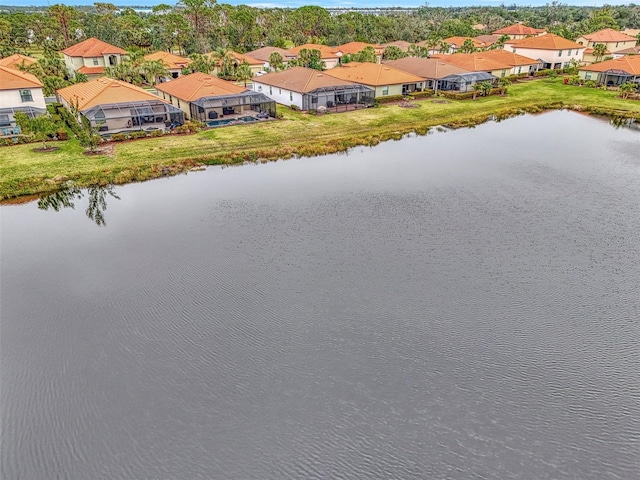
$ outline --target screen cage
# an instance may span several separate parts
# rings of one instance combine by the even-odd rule
[[[191,118],[205,122],[215,120],[221,118],[245,115],[263,119],[276,117],[276,102],[265,95],[261,93],[249,91],[234,95],[215,96],[203,97],[191,102],[190,107]]]

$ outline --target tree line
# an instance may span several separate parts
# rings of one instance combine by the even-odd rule
[[[206,53],[216,49],[232,49],[242,53],[267,45],[284,48],[307,43],[338,45],[352,41],[383,43],[399,40],[414,42],[428,40],[433,43],[452,36],[476,36],[518,22],[549,31],[570,39],[604,28],[640,28],[640,6],[632,4],[624,6],[607,6],[600,8],[572,6],[556,2],[540,7],[517,7],[513,6],[444,8],[427,6],[411,10],[389,11],[384,15],[369,15],[351,11],[333,15],[326,9],[316,6],[305,6],[297,9],[265,8],[219,4],[214,0],[180,0],[176,5],[160,4],[145,13],[131,8],[118,8],[114,4],[97,2],[91,7],[74,7],[58,4],[40,9],[19,9],[0,13],[0,57],[35,48],[63,49],[89,37],[95,37],[125,49],[140,49],[144,51],[168,50],[186,55]]]

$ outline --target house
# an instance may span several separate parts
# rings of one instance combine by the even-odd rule
[[[485,42],[476,39],[471,37],[454,36],[443,39],[441,43],[445,43],[449,45],[449,50],[445,52],[440,50],[439,53],[446,54],[450,54],[457,53],[462,47],[465,41],[469,40],[473,45],[474,49],[479,50],[483,50],[488,47]]]
[[[597,44],[604,44],[607,50],[614,53],[625,49],[634,47],[636,45],[637,39],[634,37],[613,29],[609,28],[595,32],[579,36],[576,40],[576,42],[588,48],[593,48]]]
[[[241,54],[234,51],[230,52],[236,60],[236,66],[244,63],[248,64],[253,76],[264,70],[264,64],[262,61],[252,57],[245,54]]]
[[[169,80],[179,78],[182,74],[182,70],[188,66],[191,62],[190,59],[176,55],[172,53],[163,51],[158,51],[144,56],[144,59],[148,61],[160,61],[168,71],[169,76],[162,76],[158,78],[159,82],[165,82]]]
[[[0,66],[2,66],[19,70],[34,64],[37,63],[37,59],[27,56],[20,54],[14,54],[7,57],[0,59]]]
[[[248,121],[270,117],[275,117],[276,111],[274,102],[261,93],[255,93],[235,84],[212,75],[199,72],[195,72],[166,83],[157,85],[158,96],[162,98],[183,111],[187,118],[210,122],[210,126],[222,125],[239,118]]]
[[[517,23],[497,30],[492,33],[499,36],[508,35],[511,40],[516,40],[543,35],[547,33],[545,29],[538,29],[526,26],[520,23]]]
[[[373,48],[375,53],[376,59],[376,63],[381,63],[384,51],[384,47],[380,45],[376,45],[363,42],[351,42],[341,45],[337,46],[332,49],[339,57],[343,57],[345,55],[353,55],[357,54],[363,50],[367,47]]]
[[[406,53],[407,52],[408,52],[412,44],[413,43],[405,41],[401,40],[398,40],[400,41],[396,41],[388,43],[383,44],[382,47],[386,49],[388,47],[393,46],[397,47],[402,51]]]
[[[593,64],[585,66],[579,68],[579,75],[584,81],[593,80],[600,84],[610,86],[617,86],[627,82],[632,82],[640,85],[640,56],[628,55],[622,57]]]
[[[618,51],[611,55],[615,58],[618,58],[625,55],[640,55],[640,45],[638,45],[633,47]]]
[[[484,54],[488,52],[476,52],[471,54],[460,53],[453,55],[438,55],[434,57],[439,59],[444,62],[458,67],[468,72],[485,72],[495,77],[503,77],[511,75],[512,67],[504,61],[499,59],[491,58]]]
[[[388,65],[370,63],[350,62],[338,68],[331,69],[326,71],[327,74],[340,79],[368,86],[375,89],[375,98],[396,95],[405,95],[412,92],[423,90],[425,81],[422,77],[403,71]]]
[[[440,84],[440,80],[451,75],[469,73],[469,71],[436,58],[416,58],[407,57],[395,60],[384,60],[383,64],[412,74],[420,77],[425,80],[425,88],[432,89],[436,91],[442,89],[442,85]]]
[[[479,35],[473,38],[476,40],[483,43],[485,45],[485,49],[491,48],[501,37],[501,35],[489,34],[485,35]]]
[[[291,51],[275,47],[271,47],[263,47],[259,49],[251,51],[246,53],[245,56],[259,60],[263,62],[263,67],[266,69],[271,69],[270,60],[270,56],[275,52],[279,53],[282,58],[283,65],[287,65],[290,60],[296,60],[296,55],[291,52]]]
[[[117,133],[122,131],[143,130],[148,131],[161,130],[185,123],[183,112],[166,101],[141,88],[125,82],[105,77],[101,77],[89,81],[75,84],[56,91],[56,97],[61,104],[83,116],[103,134]]]
[[[62,50],[65,65],[72,76],[77,72],[85,75],[90,79],[103,75],[106,67],[114,67],[121,63],[124,55],[126,55],[125,50],[92,37],[77,44]]]
[[[329,47],[325,45],[315,44],[304,44],[294,48],[289,49],[289,53],[296,56],[294,58],[298,58],[300,51],[304,49],[311,50],[319,50],[321,54],[321,58],[324,64],[324,69],[329,69],[333,68],[339,64],[342,54],[335,51],[334,47]]]
[[[32,118],[44,113],[46,109],[45,101],[42,89],[43,85],[35,76],[29,73],[4,66],[0,66],[0,126],[3,127],[2,134],[9,134],[7,127],[15,127],[14,113],[19,112],[24,112]]]
[[[583,58],[584,51],[586,47],[577,43],[554,34],[547,33],[539,36],[526,38],[519,40],[511,40],[505,43],[504,50],[519,54],[539,61],[544,69],[561,69],[570,66],[572,61],[581,62]]]
[[[280,104],[293,105],[302,110],[316,110],[324,108],[334,111],[344,111],[374,105],[374,89],[351,81],[339,79],[324,72],[303,67],[294,67],[286,70],[266,74],[255,79],[253,83],[254,92],[263,93]]]
[[[603,55],[596,55],[594,48],[589,47],[584,50],[583,57],[583,63],[588,64],[597,62],[601,61],[607,57],[613,58],[612,52],[608,50],[604,49]],[[618,55],[621,56],[623,55]]]
[[[480,57],[501,62],[509,66],[510,70],[507,75],[520,75],[524,74],[531,75],[541,67],[540,62],[536,59],[531,58],[501,49],[494,49],[476,54]],[[503,76],[501,71],[501,76]]]

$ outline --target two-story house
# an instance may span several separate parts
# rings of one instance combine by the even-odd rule
[[[505,43],[504,48],[505,50],[539,61],[544,69],[561,69],[570,66],[572,61],[580,63],[583,59],[584,52],[586,47],[577,43],[554,34],[550,33],[535,37],[530,37],[519,40],[511,40]]]
[[[105,67],[114,67],[121,63],[127,51],[92,37],[68,48],[62,51],[64,58],[65,64],[71,75],[73,75],[77,72],[86,75],[89,79],[96,78],[104,74]]]
[[[35,76],[29,73],[2,66],[0,66],[0,127],[3,127],[2,134],[9,134],[3,130],[15,126],[14,115],[17,112],[23,112],[32,117],[42,114],[46,111],[45,101],[42,89],[43,85]]]

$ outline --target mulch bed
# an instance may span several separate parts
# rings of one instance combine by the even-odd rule
[[[51,147],[42,147],[34,148],[33,151],[37,153],[47,153],[59,150],[60,148],[61,147],[53,146]]]

